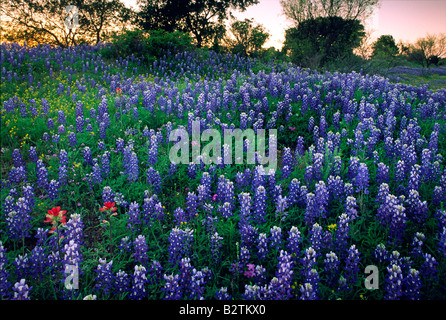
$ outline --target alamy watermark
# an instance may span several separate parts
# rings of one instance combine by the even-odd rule
[[[64,285],[67,290],[73,290],[73,289],[77,290],[79,287],[79,269],[77,265],[66,265],[65,268],[64,272],[66,275],[65,282],[64,280]]]
[[[374,290],[379,289],[379,272],[378,268],[374,265],[367,265],[364,271],[365,274],[368,274],[364,281],[364,285],[366,289],[370,290]]]
[[[177,128],[170,133],[169,140],[172,142],[176,142],[169,152],[169,159],[171,163],[180,164],[199,164],[202,162],[207,165],[210,164],[220,164],[229,165],[233,164],[233,144],[234,148],[235,164],[239,165],[244,164],[244,150],[247,154],[246,161],[247,164],[258,164],[263,170],[258,171],[262,174],[273,174],[277,167],[277,129],[269,129],[268,138],[268,156],[265,150],[266,144],[265,129],[257,129],[255,133],[254,130],[249,128],[242,131],[241,129],[224,129],[223,136],[223,140],[220,132],[216,129],[206,129],[201,134],[201,125],[200,121],[192,121],[191,138],[186,128]],[[201,142],[209,142],[202,149]],[[191,151],[190,155],[190,146],[192,146]]]
[[[79,25],[79,12],[78,8],[74,5],[69,5],[64,8],[67,15],[64,21],[66,27],[69,32],[73,29],[77,28]]]

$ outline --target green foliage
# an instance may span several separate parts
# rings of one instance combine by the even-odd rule
[[[392,35],[381,35],[377,40],[372,46],[373,50],[373,57],[386,58],[392,57],[397,55],[399,52],[399,50]]]
[[[326,18],[318,17],[320,18],[306,20],[300,23],[297,28],[293,28],[286,30],[286,36],[284,48],[290,55],[291,61],[296,63],[305,67],[315,68],[323,66],[330,61],[352,55],[354,48],[360,45],[362,37],[365,35],[363,26],[358,20],[346,20],[339,17],[332,17]]]
[[[110,39],[111,44],[105,48],[101,50],[101,54],[106,58],[111,58],[115,59],[121,57],[125,57],[133,55],[138,56],[142,56],[146,62],[152,62],[157,58],[162,56],[168,49],[172,49],[176,51],[185,51],[192,50],[192,40],[189,35],[178,31],[170,32],[162,30],[153,30],[149,31],[137,30],[129,31],[119,34],[114,34]]]
[[[262,25],[254,25],[253,20],[249,19],[246,19],[242,21],[234,21],[231,25],[230,30],[234,39],[228,39],[227,41],[229,44],[230,49],[233,54],[240,54],[244,56],[257,56],[261,50],[261,48],[266,41],[269,37],[269,34],[267,33]]]
[[[206,45],[212,45],[215,41],[217,35],[217,40],[225,21],[229,16],[229,8],[238,9],[244,11],[248,6],[258,3],[258,0],[203,0],[199,1],[191,0],[163,0],[159,1],[149,0],[141,1],[141,11],[137,14],[136,23],[139,27],[146,30],[161,29],[168,31],[182,31],[191,34],[195,41],[196,46],[200,48]]]

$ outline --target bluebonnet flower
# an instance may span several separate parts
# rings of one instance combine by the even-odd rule
[[[403,293],[403,288],[402,290],[403,282],[403,278],[402,271],[400,266],[396,264],[392,264],[387,267],[388,274],[386,278],[386,284],[385,289],[386,293],[384,297],[385,300],[398,300],[402,297]]]
[[[127,293],[129,289],[130,285],[130,278],[128,274],[125,271],[119,270],[113,277],[114,284],[112,285],[114,286],[113,293],[116,294],[120,294]]]
[[[18,255],[15,259],[13,263],[15,267],[15,274],[17,278],[26,278],[29,274],[30,270],[29,269],[29,260],[27,252],[23,255]]]
[[[162,279],[162,274],[163,268],[161,264],[156,260],[153,260],[149,268],[148,275],[149,275],[148,280],[149,283],[152,284],[159,284]]]
[[[388,261],[389,257],[389,254],[384,244],[382,243],[381,243],[376,246],[374,253],[375,258],[377,259],[379,263],[383,263]]]
[[[446,195],[445,197],[446,191],[440,186],[435,186],[432,195],[432,203],[434,206],[438,206],[442,203],[440,202],[446,201]]]
[[[291,150],[289,147],[285,147],[283,151],[282,166],[283,169],[286,165],[287,166],[291,169],[293,167],[294,163],[293,156],[292,158]]]
[[[423,233],[419,232],[417,232],[416,234],[415,232],[415,237],[413,239],[411,247],[412,247],[411,253],[413,257],[417,257],[422,255],[423,254],[422,245],[423,247],[423,242],[426,238],[426,237]]]
[[[114,199],[115,195],[113,191],[110,186],[105,186],[103,189],[102,195],[102,199],[104,203],[109,202],[114,202]]]
[[[131,154],[129,158],[129,161],[127,165],[127,169],[129,182],[137,181],[139,173],[138,158],[135,152],[131,152]]]
[[[187,228],[183,230],[176,227],[171,230],[169,237],[169,262],[173,265],[177,265],[181,258],[189,255],[193,238],[193,230]]]
[[[257,188],[254,199],[254,201],[257,204],[254,208],[254,214],[255,220],[261,223],[265,221],[266,209],[266,202],[267,198],[265,189],[262,185]]]
[[[116,150],[119,152],[124,152],[125,142],[122,138],[117,138],[116,141]]]
[[[8,175],[8,178],[11,183],[13,183],[17,185],[27,180],[26,174],[26,170],[24,166],[20,166],[18,167],[12,167]]]
[[[427,202],[425,201],[421,202],[420,197],[418,190],[410,189],[409,192],[406,202],[408,205],[406,210],[407,214],[407,218],[415,222],[420,225],[422,225],[427,218],[428,211]]]
[[[30,212],[31,214],[30,208],[24,198],[19,198],[14,206],[13,210],[7,213],[6,221],[7,223],[7,231],[9,238],[13,240],[17,240],[28,237],[31,229],[31,219]]]
[[[357,218],[358,216],[356,208],[357,206],[356,202],[356,198],[355,198],[351,196],[347,196],[346,201],[345,208],[345,212],[350,220],[353,220]]]
[[[76,147],[77,143],[77,139],[76,134],[75,132],[70,132],[68,135],[68,137],[69,143],[72,148]]]
[[[190,262],[190,258],[186,257],[183,257],[179,263],[180,268],[179,273],[179,280],[178,282],[181,289],[181,290],[186,297],[190,296],[192,288],[191,287],[191,280],[193,268]]]
[[[199,270],[198,272],[195,268],[192,270],[191,285],[191,294],[188,299],[195,299],[199,300],[203,299],[203,295],[205,290],[205,286],[207,282],[208,278],[208,273],[207,275],[206,270]]]
[[[161,177],[158,171],[157,171],[152,167],[151,167],[147,169],[147,178],[146,182],[147,184],[152,186],[153,187],[153,191],[155,194],[159,194],[161,191]]]
[[[144,235],[138,235],[138,236],[133,243],[134,247],[134,254],[133,254],[135,261],[141,265],[146,266],[148,262],[148,256],[147,254],[148,246]]]
[[[293,262],[290,254],[283,250],[280,250],[280,253],[278,259],[279,260],[277,268],[275,275],[278,280],[278,292],[276,292],[279,296],[281,300],[289,299],[293,296],[292,293],[291,285],[293,273],[292,266],[293,268]]]
[[[344,195],[348,197],[349,196],[353,196],[354,190],[353,185],[351,183],[347,182],[344,185]]]
[[[251,220],[251,197],[249,193],[240,193],[238,198],[240,203],[240,216],[241,220],[248,222]]]
[[[185,209],[188,221],[194,218],[198,215],[197,211],[199,204],[197,195],[193,192],[188,192],[188,194],[186,200],[186,209]]]
[[[357,275],[359,271],[360,254],[358,250],[355,245],[353,245],[348,249],[347,254],[347,256],[345,262],[344,276],[347,281],[347,285],[348,284],[352,285],[356,283],[357,279]]]
[[[185,212],[181,207],[178,207],[178,208],[174,210],[174,215],[175,223],[178,225],[180,225],[187,222],[188,221],[186,217]],[[146,201],[145,202],[146,204]]]
[[[307,184],[308,185],[310,185],[312,183],[313,179],[313,166],[309,165],[305,167],[305,170],[304,177]]]
[[[255,244],[255,241],[258,236],[258,228],[254,227],[248,223],[241,221],[239,223],[239,231],[241,242],[241,246],[245,246],[250,250],[252,250]]]
[[[223,237],[222,237],[216,232],[210,236],[210,239],[211,260],[212,264],[217,265],[220,261],[222,252],[221,251]]]
[[[439,230],[438,243],[438,250],[443,257],[446,257],[446,225]]]
[[[301,260],[302,265],[301,274],[305,279],[307,277],[308,273],[316,264],[317,252],[311,247],[310,247],[305,250],[305,254]]]
[[[433,279],[433,280],[437,280],[437,275],[438,271],[437,269],[438,263],[435,258],[435,257],[428,253],[424,253],[423,255],[424,261],[420,269],[421,274],[423,279],[427,282],[428,282]]]
[[[329,194],[329,199],[333,200],[338,199],[338,200],[342,198],[344,194],[344,183],[340,176],[338,176],[334,177],[330,175],[328,178],[327,183],[327,187]]]
[[[148,165],[153,166],[157,163],[158,159],[158,143],[156,137],[157,136],[152,136],[150,142],[150,147],[148,151]]]
[[[304,144],[304,138],[301,136],[300,136],[297,138],[295,156],[296,160],[298,160],[298,158],[303,156],[305,155]]]
[[[389,179],[389,167],[383,163],[381,161],[378,165],[377,169],[376,178],[376,182],[380,185],[383,183],[388,183]]]
[[[322,228],[318,223],[314,223],[310,232],[310,239],[311,247],[317,252],[319,252],[321,248],[322,236]]]
[[[282,222],[287,217],[288,213],[285,211],[288,207],[287,199],[286,195],[284,198],[282,195],[278,195],[276,202],[276,211],[275,213],[276,217],[281,217]]]
[[[357,169],[357,174],[354,179],[354,185],[356,188],[356,192],[358,192],[362,191],[366,194],[370,193],[368,189],[369,185],[369,173],[367,165],[364,163],[360,163],[358,168]]]
[[[421,169],[420,165],[416,164],[414,165],[413,165],[409,174],[408,187],[409,190],[413,189],[414,190],[418,190],[419,188],[420,181],[421,177]]]
[[[66,223],[64,228],[65,230],[64,234],[65,238],[68,242],[72,240],[79,244],[80,245],[84,244],[83,236],[83,232],[84,224],[82,221],[80,214],[75,213],[70,215],[70,218],[67,223]]]
[[[99,263],[95,271],[97,274],[95,281],[96,279],[95,289],[98,290],[103,291],[105,295],[109,295],[112,289],[112,287],[113,275],[111,270],[113,262],[114,261],[111,261],[107,263],[107,261],[108,260],[99,258]]]
[[[318,181],[322,179],[323,167],[324,154],[318,152],[313,155],[312,177],[312,179]]]
[[[38,158],[38,153],[37,155],[36,147],[34,146],[30,146],[29,151],[29,159],[33,162],[37,162]]]
[[[329,286],[334,286],[336,283],[338,279],[339,267],[340,263],[338,258],[336,254],[334,252],[330,251],[330,252],[326,254],[326,258],[324,260],[324,269],[327,274],[327,278]]]
[[[378,193],[378,197],[380,202],[380,206],[378,207],[377,216],[378,221],[380,221],[382,225],[386,226],[390,224],[395,211],[397,206],[400,204],[397,197],[391,194],[387,193],[388,188],[386,184],[382,184]]]
[[[11,285],[12,284],[8,281],[9,273],[6,269],[6,266],[8,262],[8,260],[6,256],[6,248],[4,248],[3,244],[0,240],[0,298],[5,299],[9,297],[9,289]]]
[[[420,289],[421,291],[422,283],[420,277],[420,272],[415,269],[411,268],[410,267],[408,274],[403,280],[404,295],[407,299],[412,300],[419,300],[421,296]]]
[[[132,276],[132,286],[130,290],[129,298],[133,300],[140,300],[144,299],[147,295],[148,294],[145,287],[147,280],[146,276],[147,272],[145,267],[140,265],[136,265],[134,269],[134,272]]]
[[[232,213],[231,206],[229,202],[226,202],[222,204],[224,205],[219,205],[217,211],[219,213],[226,219],[227,219],[233,215]]]
[[[392,214],[389,232],[390,241],[393,243],[398,244],[402,239],[403,238],[407,220],[405,212],[405,208],[401,205],[396,205],[393,209],[391,213]]]
[[[300,183],[298,179],[295,178],[291,180],[289,187],[289,192],[287,197],[289,206],[291,206],[297,203],[298,203],[299,196],[300,190]]]
[[[130,252],[131,250],[132,244],[130,238],[128,236],[124,236],[126,237],[121,238],[121,241],[119,246],[117,247],[123,252]]]
[[[289,232],[288,230],[288,237],[286,246],[292,258],[295,262],[300,260],[300,247],[302,240],[301,234],[298,228],[294,226],[292,226],[290,230]]]
[[[332,172],[330,173],[335,176],[339,176],[341,175],[342,165],[342,158],[339,156],[335,156],[333,162]]]
[[[127,222],[127,228],[133,232],[137,231],[139,228],[140,223],[141,225],[141,216],[139,208],[139,204],[136,202],[132,202],[129,207]]]
[[[165,281],[166,281],[164,286],[161,290],[165,292],[164,300],[177,300],[181,299],[182,295],[182,292],[179,283],[179,275],[177,274],[174,276],[173,274],[169,275],[164,274],[166,275],[163,276]]]
[[[257,256],[259,260],[261,260],[265,259],[269,251],[268,248],[267,236],[266,233],[259,233],[258,237],[257,246]]]
[[[269,239],[270,247],[277,249],[282,245],[282,232],[281,228],[277,226],[274,226],[270,229],[271,235]]]
[[[227,287],[222,287],[216,292],[215,297],[218,300],[230,300],[232,296],[228,293]]]
[[[243,246],[241,246],[239,254],[239,262],[241,266],[247,265],[251,257],[250,251],[247,247]]]
[[[12,289],[14,293],[14,294],[11,298],[11,300],[30,300],[30,299],[29,295],[32,288],[27,285],[25,279],[21,279],[20,281],[15,283]]]
[[[93,165],[93,161],[91,149],[87,146],[83,149],[82,154],[83,152],[84,163],[89,165]]]
[[[317,300],[317,294],[314,289],[312,285],[310,283],[306,282],[300,288],[301,295],[300,298],[302,300]]]
[[[197,172],[196,168],[198,166],[194,163],[193,162],[189,163],[187,171],[188,177],[191,179],[195,179],[197,173],[196,170]]]
[[[11,156],[12,156],[13,166],[17,167],[24,166],[25,164],[25,163],[19,149],[14,149]]]

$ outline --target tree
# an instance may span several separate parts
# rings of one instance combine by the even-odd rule
[[[124,26],[126,21],[129,21],[133,14],[133,13],[130,9],[126,8],[124,4],[118,0],[88,0],[84,1],[77,1],[80,13],[79,18],[82,29],[86,35],[93,38],[95,43],[98,44],[105,36],[109,35],[112,29],[121,28]]]
[[[365,34],[363,25],[357,20],[349,20],[338,17],[317,17],[319,18],[302,21],[297,27],[286,30],[284,49],[290,57],[292,62],[308,67],[319,67],[327,63],[340,58],[345,58],[353,55],[353,49],[359,46],[362,38]]]
[[[374,30],[369,29],[365,31],[365,34],[361,41],[360,45],[354,49],[354,53],[360,57],[365,60],[369,59],[372,55],[372,44],[373,46],[372,39],[372,35],[374,31]]]
[[[267,33],[262,25],[254,25],[253,20],[249,19],[246,19],[242,21],[235,21],[231,23],[230,30],[232,37],[226,40],[230,49],[233,53],[237,53],[241,54],[245,56],[250,56],[257,55],[266,41],[269,37],[269,34]]]
[[[194,37],[197,47],[201,47],[205,44],[210,44],[215,38],[216,34],[220,35],[225,21],[228,17],[228,13],[230,8],[244,11],[248,6],[258,3],[258,0],[162,0],[158,1],[154,0],[140,0],[141,10],[139,13],[136,21],[140,28],[148,30],[161,28],[168,31],[172,31],[176,30],[190,33]]]
[[[336,16],[341,17],[347,20],[363,20],[369,16],[373,12],[373,8],[377,6],[380,0],[281,0],[281,4],[285,15],[297,25],[302,22],[309,19],[314,19],[320,17],[334,17]]]
[[[397,46],[393,37],[394,36],[388,35],[382,35],[376,40],[372,46],[373,51],[372,55],[374,56],[372,57],[378,57],[387,58],[396,56],[399,52],[399,50]]]
[[[423,62],[423,66],[429,67],[434,61],[438,61],[442,57],[446,56],[446,34],[438,34],[436,35],[432,34],[428,34],[426,37],[418,39],[415,44],[415,49],[420,50]]]
[[[124,6],[119,0],[101,0],[97,1],[89,0],[12,0],[6,0],[2,2],[1,15],[6,18],[2,23],[5,31],[4,38],[9,41],[16,42],[26,41],[30,45],[43,44],[45,43],[65,47],[75,45],[80,42],[94,43],[98,43],[106,31],[123,23],[129,16],[131,11]],[[76,24],[73,23],[75,16],[79,17]],[[71,11],[66,9],[71,7]]]

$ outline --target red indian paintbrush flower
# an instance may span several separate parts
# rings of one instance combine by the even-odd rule
[[[54,207],[50,210],[48,210],[48,214],[46,216],[46,220],[44,220],[44,223],[50,223],[52,224],[52,228],[49,232],[51,233],[55,231],[59,224],[64,225],[66,224],[66,215],[65,217],[66,211],[64,210],[59,210],[62,208],[58,207]]]
[[[117,209],[115,206],[114,208],[115,202],[105,202],[103,207],[98,210],[103,211],[109,211],[113,212],[117,210]],[[115,215],[116,215],[116,213],[112,214]]]

